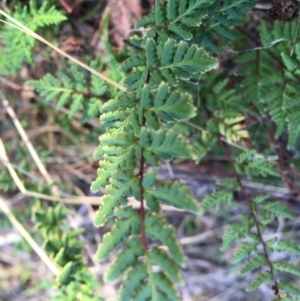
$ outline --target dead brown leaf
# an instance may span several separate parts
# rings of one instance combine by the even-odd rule
[[[117,47],[121,48],[123,44],[123,41],[128,39],[132,27],[137,21],[141,19],[142,15],[142,10],[140,0],[108,0],[107,4],[110,11],[110,17],[112,28],[111,32],[111,36],[113,41]]]

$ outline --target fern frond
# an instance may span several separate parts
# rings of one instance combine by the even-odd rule
[[[146,231],[148,235],[158,240],[163,244],[167,246],[170,253],[176,261],[180,266],[184,266],[185,261],[182,250],[175,237],[175,232],[173,228],[160,216],[156,213],[147,213],[145,222],[146,226]]]
[[[169,131],[161,130],[155,132],[142,128],[140,136],[140,141],[141,147],[145,148],[145,156],[146,160],[150,159],[151,153],[163,160],[170,160],[174,157],[192,157],[192,150],[185,139],[174,131],[170,130]],[[152,161],[149,160],[149,163],[152,164]]]
[[[130,266],[134,266],[137,262],[139,257],[143,255],[143,248],[142,250],[141,242],[135,237],[131,236],[128,240],[127,246],[118,255],[117,259],[105,274],[105,280],[108,281],[112,281],[116,279],[122,275]]]
[[[200,213],[200,207],[199,205],[192,195],[190,189],[180,182],[174,182],[170,183],[165,183],[159,186],[154,190],[147,190],[148,195],[152,195],[153,196],[160,201],[164,203],[169,204],[175,207],[188,210],[194,213]]]
[[[232,263],[237,263],[241,261],[250,255],[252,251],[255,251],[259,243],[258,241],[255,241],[250,243],[248,242],[243,242],[239,243],[239,244],[231,260]]]
[[[34,51],[33,50],[36,44],[36,40],[13,26],[8,24],[6,24],[0,34],[0,39],[3,40],[5,47],[1,48],[0,55],[0,66],[3,66],[0,70],[2,74],[10,73],[15,74],[21,67],[23,63],[27,63],[32,64]],[[67,18],[53,6],[49,8],[48,2],[45,2],[37,9],[36,0],[31,0],[28,6],[17,5],[11,16],[28,27],[30,29],[37,32],[39,29],[49,25],[57,25]]]
[[[260,209],[261,208],[264,212],[263,213],[264,216],[268,217],[272,217],[272,218],[281,216],[293,220],[295,217],[294,213],[286,206],[280,201],[270,201],[265,204],[261,205]]]
[[[182,285],[183,283],[183,279],[181,273],[177,264],[175,260],[174,260],[163,250],[157,247],[153,247],[153,248],[149,250],[149,257],[151,264],[155,266],[159,266],[165,273],[167,273],[170,278],[176,283]]]
[[[252,282],[247,288],[246,290],[249,291],[255,290],[256,289],[261,285],[264,283],[268,282],[272,280],[272,276],[270,272],[269,271],[265,271],[261,273],[252,281]]]
[[[219,190],[207,195],[204,198],[202,202],[203,205],[205,209],[210,209],[208,208],[216,207],[218,208],[225,204],[228,206],[232,205],[234,199],[233,198],[233,193],[229,191],[225,190]]]
[[[123,284],[120,291],[119,300],[122,301],[131,301],[134,294],[141,287],[143,283],[147,278],[148,274],[147,273],[147,268],[146,264],[140,262],[130,268],[126,274],[126,280]]]
[[[246,237],[251,233],[251,229],[254,225],[254,221],[249,218],[245,220],[244,221],[232,224],[228,226],[227,227],[224,234],[223,235],[223,240],[221,249],[224,250],[228,248],[232,243],[242,238]]]
[[[236,180],[230,179],[226,179],[218,181],[218,185],[234,191],[239,191],[240,189],[240,187]]]
[[[254,257],[248,260],[242,269],[241,268],[240,274],[245,274],[253,270],[266,265],[267,261],[265,256],[263,254],[259,254]]]
[[[56,109],[58,110],[70,103],[70,110],[68,116],[71,119],[77,112],[81,111],[85,112],[81,121],[83,123],[91,119],[100,114],[102,105],[103,104],[100,98],[106,91],[106,87],[103,81],[95,76],[85,74],[79,66],[71,64],[69,70],[60,70],[58,78],[50,74],[46,74],[41,80],[33,80],[27,81],[27,85],[35,88],[46,101],[52,101],[57,99]],[[91,82],[91,89],[89,90],[88,82]]]
[[[290,241],[280,241],[276,243],[273,241],[272,243],[268,245],[269,248],[275,251],[283,252],[287,252],[295,254],[300,255],[300,248],[298,244],[294,242]]]
[[[187,42],[181,41],[178,45],[173,39],[169,39],[164,45],[161,55],[161,65],[160,70],[169,70],[175,74],[178,78],[189,79],[192,74],[204,73],[217,67],[217,61],[206,53],[203,49],[199,48],[195,45],[188,46]]]
[[[296,295],[296,296],[300,296],[300,289],[295,287],[290,283],[283,280],[282,279],[279,283],[279,288],[284,291],[288,293],[290,293]]]
[[[114,250],[126,239],[128,235],[130,235],[132,231],[132,227],[136,226],[136,224],[140,222],[138,214],[133,210],[129,208],[121,209],[118,214],[126,213],[123,210],[130,210],[131,218],[125,219],[117,218],[115,224],[111,230],[111,232],[104,235],[102,244],[99,247],[97,251],[96,256],[98,260],[102,260],[106,258],[110,252]]]
[[[286,272],[287,273],[298,276],[299,278],[300,274],[300,270],[297,265],[298,264],[287,263],[276,261],[277,262],[273,262],[273,266],[276,271]]]

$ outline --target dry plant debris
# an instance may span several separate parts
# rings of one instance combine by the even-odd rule
[[[139,0],[108,0],[107,5],[110,11],[110,17],[112,29],[111,32],[112,41],[113,40],[117,47],[122,48],[123,42],[129,38],[131,29],[136,22],[142,17],[142,12],[141,5]]]

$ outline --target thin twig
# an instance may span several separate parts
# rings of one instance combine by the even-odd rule
[[[47,184],[53,186],[50,188],[54,191],[56,195],[59,195],[59,189],[55,186],[51,185],[53,184],[53,182],[51,178],[39,157],[36,151],[30,141],[21,124],[17,118],[15,113],[13,109],[10,107],[8,102],[4,97],[4,96],[1,91],[0,94],[0,98],[8,114],[11,118],[17,130],[28,150],[31,156],[38,168],[44,179],[45,179]]]

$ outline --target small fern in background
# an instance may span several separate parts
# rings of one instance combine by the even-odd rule
[[[34,61],[34,49],[37,44],[35,39],[27,35],[18,29],[16,29],[14,25],[5,24],[0,33],[0,38],[3,42],[5,47],[0,49],[0,74],[6,74],[10,73],[15,74],[20,70],[22,64],[27,63],[32,64]],[[47,1],[43,1],[43,4],[38,8],[35,0],[31,0],[28,6],[17,5],[15,9],[11,15],[20,22],[33,31],[37,32],[42,28],[52,25],[56,25],[67,19],[60,11],[56,10],[54,6],[49,7]]]
[[[99,298],[94,297],[95,280],[83,261],[83,251],[84,247],[83,243],[78,236],[83,233],[84,229],[80,229],[73,230],[67,225],[66,218],[71,212],[61,204],[47,208],[49,209],[44,208],[43,202],[39,201],[36,205],[33,212],[33,219],[36,224],[36,227],[42,235],[44,242],[43,247],[60,269],[60,272],[56,279],[56,286],[57,288],[53,300],[66,300],[74,301],[78,300],[99,301]]]
[[[101,99],[101,96],[105,95],[106,89],[105,83],[98,77],[86,71],[77,65],[72,63],[58,71],[58,78],[48,72],[41,80],[33,80],[26,82],[30,86],[36,88],[39,95],[47,101],[57,100],[56,109],[58,110],[62,108],[67,104],[70,104],[70,108],[68,116],[70,119],[78,112],[84,112],[80,122],[84,123],[97,116],[101,113],[103,103]],[[90,64],[96,68],[97,63],[97,59]]]

